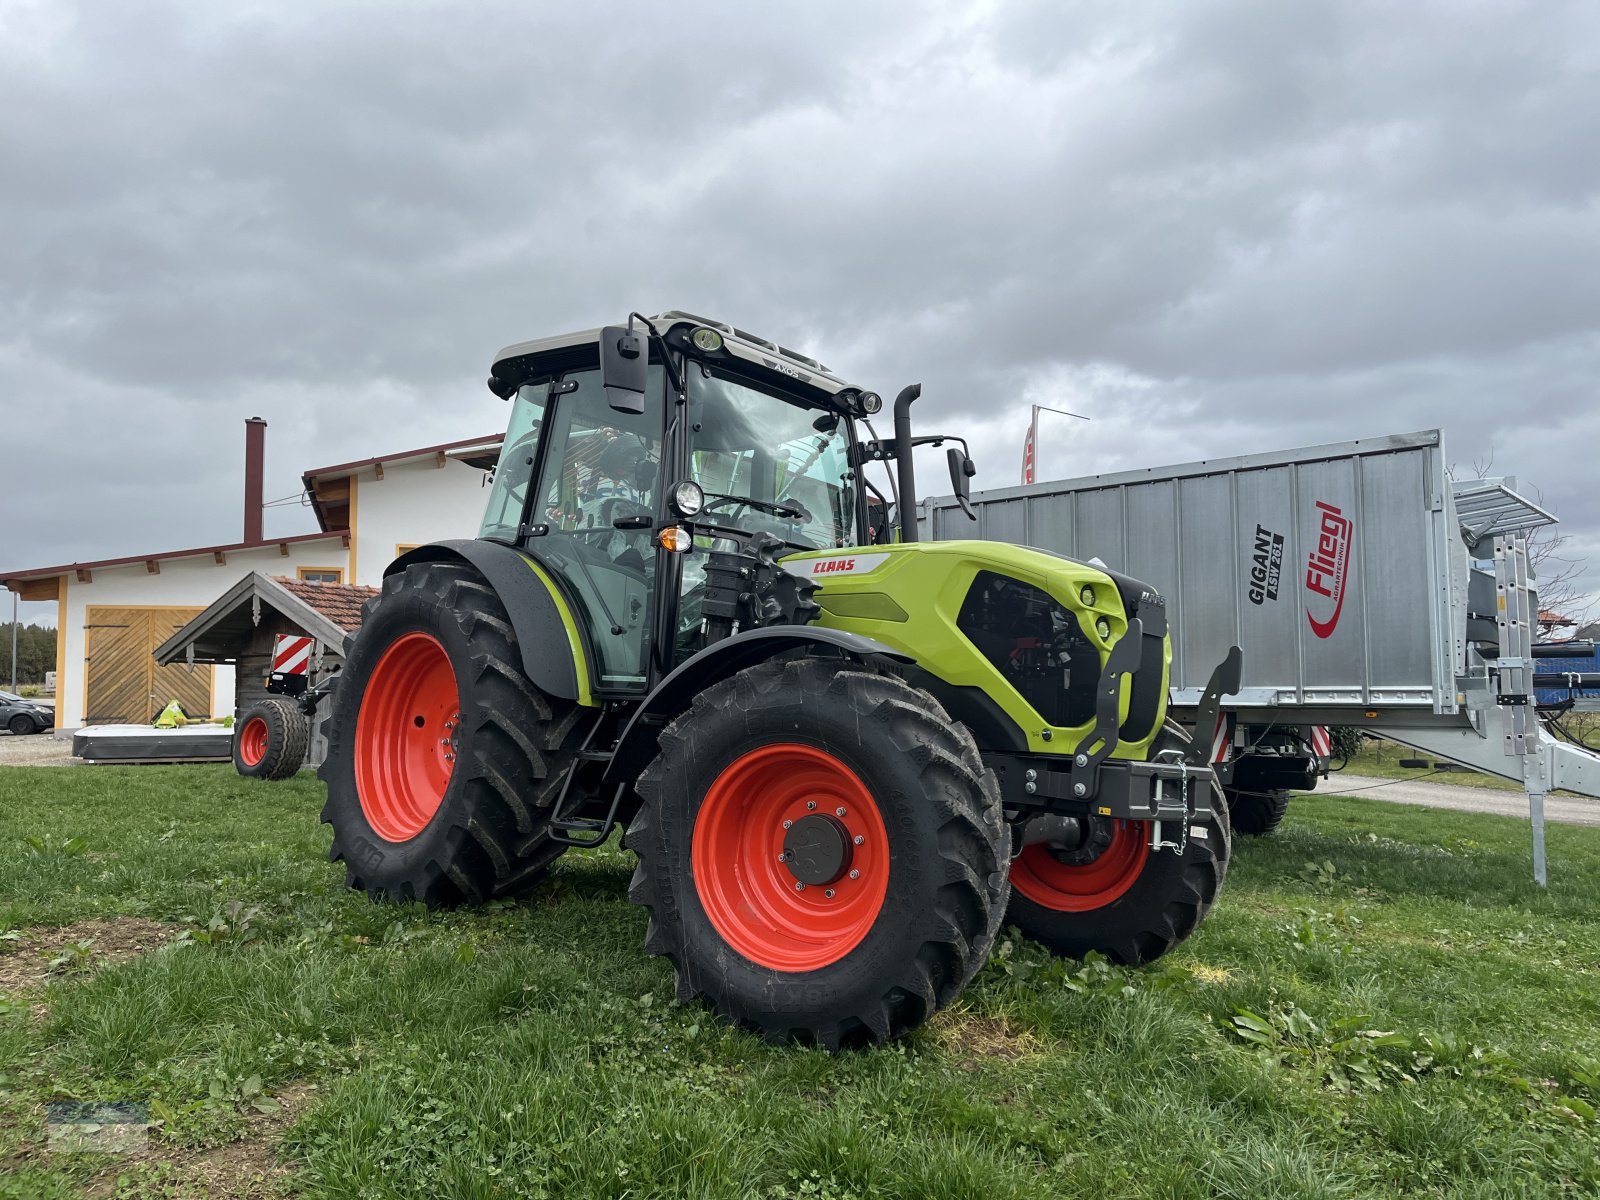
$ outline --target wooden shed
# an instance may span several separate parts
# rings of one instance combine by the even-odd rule
[[[361,626],[363,604],[380,594],[376,588],[310,582],[254,572],[249,574],[155,649],[154,660],[162,666],[186,664],[197,670],[208,664],[227,664],[235,666],[235,712],[241,712],[268,694],[266,688],[274,640],[279,634],[299,634],[313,639],[309,684],[315,685],[342,668],[346,638]],[[313,723],[307,765],[319,765],[327,752],[318,717]]]

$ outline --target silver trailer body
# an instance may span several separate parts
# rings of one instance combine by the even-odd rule
[[[1196,705],[1212,667],[1236,644],[1244,650],[1243,689],[1227,701],[1241,723],[1356,726],[1527,785],[1538,831],[1544,791],[1556,786],[1600,796],[1600,758],[1543,735],[1531,710],[1532,634],[1538,604],[1526,557],[1526,534],[1555,518],[1515,493],[1513,480],[1451,480],[1440,431],[1430,431],[981,492],[971,498],[976,528],[951,496],[927,499],[919,512],[923,536],[989,538],[1103,563],[1153,586],[1167,598],[1173,641],[1172,702],[1179,715]],[[1536,836],[1536,874],[1543,875],[1542,836]]]

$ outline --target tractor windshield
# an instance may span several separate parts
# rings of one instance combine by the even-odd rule
[[[692,478],[707,492],[706,519],[750,531],[764,530],[792,544],[820,549],[854,544],[855,495],[849,475],[847,429],[842,421],[818,420],[828,415],[789,398],[713,373],[691,369],[688,389]]]

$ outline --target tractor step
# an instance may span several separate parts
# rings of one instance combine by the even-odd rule
[[[617,814],[625,787],[618,785],[604,818],[554,817],[548,822],[549,837],[554,842],[576,848],[592,848],[603,844],[617,825]]]

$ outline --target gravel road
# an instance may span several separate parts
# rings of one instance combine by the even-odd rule
[[[1527,798],[1521,794],[1436,781],[1437,777],[1427,780],[1387,780],[1339,772],[1321,784],[1318,790],[1324,795],[1353,795],[1432,808],[1503,815],[1526,819],[1528,815]],[[1546,821],[1600,827],[1600,800],[1551,796],[1545,799]]]
[[[27,766],[70,766],[79,763],[71,754],[71,738],[57,738],[48,733],[22,736],[13,735],[8,732],[0,732],[0,766],[12,765]]]

